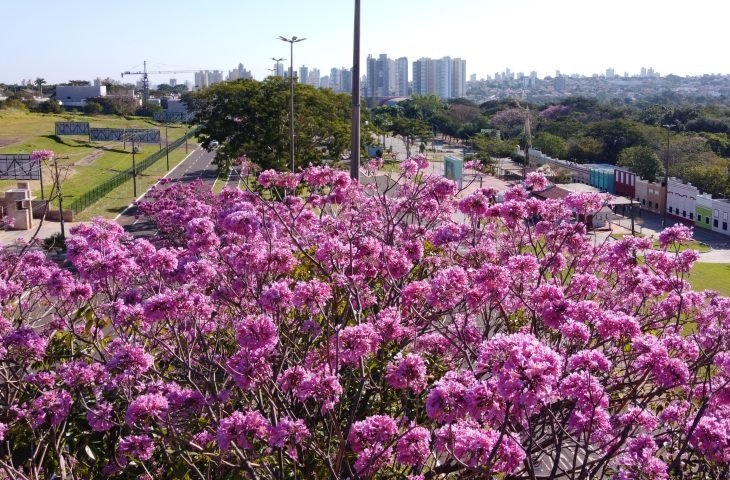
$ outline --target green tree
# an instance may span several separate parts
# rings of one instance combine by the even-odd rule
[[[593,124],[587,129],[587,134],[602,141],[603,145],[601,153],[601,161],[612,164],[616,163],[619,153],[625,148],[642,145],[646,145],[646,140],[635,122],[624,120],[605,120]]]
[[[407,156],[411,157],[411,147],[418,141],[427,141],[432,135],[431,129],[429,124],[421,120],[413,118],[396,118],[392,123],[390,128],[393,135],[401,138],[405,144]]]
[[[599,160],[603,148],[603,144],[595,138],[590,136],[581,136],[579,137],[571,138],[569,142],[568,153],[568,158],[576,160],[583,163],[586,163]]]
[[[243,80],[216,84],[202,91],[188,94],[183,97],[189,109],[195,113],[195,122],[201,125],[199,136],[205,148],[216,139],[221,145],[216,152],[216,160],[220,173],[228,172],[233,160],[244,154],[263,169],[287,170],[289,163],[289,83],[280,77],[270,77],[263,81]],[[308,85],[295,84],[295,163],[297,167],[319,163],[323,160],[337,158],[348,148],[351,116],[350,97],[344,94],[337,94],[327,89],[320,90]],[[369,138],[365,130],[362,138]]]
[[[545,132],[536,137],[533,142],[533,147],[538,149],[543,153],[551,157],[556,158],[565,159],[568,154],[568,144],[565,140],[558,136]]]
[[[503,158],[512,157],[519,145],[519,139],[501,140],[485,134],[480,133],[471,138],[471,142],[472,146],[477,153],[477,157],[484,163],[491,163],[496,158]]]
[[[647,146],[628,147],[620,152],[617,165],[628,167],[636,174],[650,182],[653,182],[664,175],[665,171],[661,161],[653,149]]]
[[[38,87],[39,91],[39,96],[42,96],[42,86],[47,83],[45,79],[39,77],[38,79],[37,77],[34,83]]]
[[[59,103],[56,99],[52,98],[47,101],[39,104],[39,110],[43,113],[61,113],[63,110]]]
[[[99,103],[91,101],[89,101],[85,104],[84,108],[84,112],[88,115],[97,115],[101,113],[102,113],[103,109],[101,105]]]

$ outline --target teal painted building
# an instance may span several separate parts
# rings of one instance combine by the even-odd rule
[[[595,165],[589,165],[590,170],[589,179],[589,184],[594,187],[610,193],[615,193],[614,179],[615,179],[614,171],[616,167],[612,165],[604,164],[599,164]]]

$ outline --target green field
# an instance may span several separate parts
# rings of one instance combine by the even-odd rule
[[[102,199],[80,213],[75,219],[80,221],[89,220],[97,216],[102,216],[108,218],[113,218],[135,200],[133,181],[128,181],[112,191]],[[137,186],[137,196],[141,195],[167,173],[166,163],[166,159],[163,157],[156,162],[142,173],[138,175]],[[170,152],[169,159],[171,169],[181,162],[187,155],[183,146]]]
[[[689,281],[694,290],[704,290],[706,289],[718,291],[722,296],[730,296],[730,264],[716,263],[696,263],[693,267],[690,273]]]
[[[89,142],[86,136],[70,136],[56,137],[54,125],[56,121],[80,121],[89,122],[91,127],[122,128],[160,128],[164,146],[165,140],[165,130],[149,118],[139,117],[124,118],[117,116],[88,116],[80,114],[42,114],[28,113],[11,110],[0,110],[0,153],[29,153],[35,150],[45,149],[53,150],[60,159],[62,186],[65,200],[69,202],[121,171],[132,167],[131,145],[127,142],[126,146],[121,142]],[[187,128],[183,126],[168,127],[169,142],[184,135]],[[159,150],[159,145],[147,145],[141,147],[141,152],[135,156],[138,161]],[[45,169],[43,173],[45,194],[48,195],[52,183],[50,170]],[[31,186],[33,197],[41,198],[40,181],[32,181]],[[16,186],[14,181],[0,181],[0,188],[5,189]],[[154,172],[155,178],[162,175]],[[159,162],[152,168],[158,168]],[[154,175],[150,171],[146,175]]]

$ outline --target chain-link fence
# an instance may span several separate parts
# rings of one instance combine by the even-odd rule
[[[110,192],[133,178],[133,169],[130,168],[121,172],[70,202],[67,209],[73,211],[75,216],[96,202],[110,193]],[[169,146],[158,151],[147,157],[137,164],[136,170],[138,174],[144,171],[157,161],[166,156],[167,150],[172,151],[184,143],[189,138],[195,135],[198,130],[198,126],[188,131],[185,135],[170,143]]]

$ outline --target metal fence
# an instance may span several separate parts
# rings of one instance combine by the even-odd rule
[[[71,201],[66,208],[72,211],[76,215],[110,193],[113,190],[133,178],[133,169],[130,168],[117,174],[113,177],[105,181],[89,191]],[[168,150],[171,151],[183,144],[189,138],[195,135],[198,131],[198,127],[192,129],[182,137],[170,143],[168,147],[156,152],[137,163],[136,169],[138,174],[144,171],[160,159],[165,157]]]
[[[89,135],[90,126],[88,122],[55,122],[55,135],[59,136],[64,135]]]
[[[41,164],[40,160],[33,160],[31,154],[0,154],[0,180],[37,180],[41,179]]]

